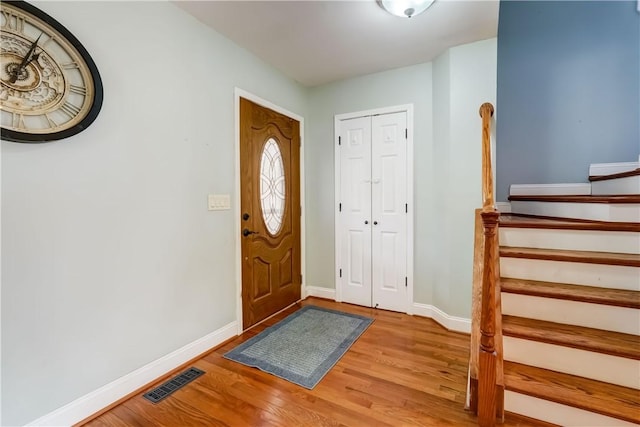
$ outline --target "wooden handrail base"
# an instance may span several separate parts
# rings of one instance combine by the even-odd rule
[[[497,401],[496,371],[497,353],[489,353],[481,351],[479,361],[480,372],[478,396],[478,423],[480,427],[494,427],[496,422]]]

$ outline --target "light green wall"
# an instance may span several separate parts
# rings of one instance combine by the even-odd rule
[[[335,289],[334,214],[334,115],[403,104],[414,104],[414,303],[433,305],[449,315],[470,318],[473,241],[473,213],[480,203],[480,124],[478,109],[483,102],[495,102],[496,84],[496,39],[491,39],[449,49],[433,62],[355,78],[310,89],[307,128],[307,143],[305,151],[307,219],[307,285]]]
[[[334,176],[334,115],[403,104],[414,104],[415,232],[415,258],[420,261],[426,257],[431,243],[430,230],[435,208],[429,201],[428,196],[433,190],[432,159],[432,67],[431,62],[419,65],[368,75],[317,87],[310,90],[307,126],[307,141],[305,149],[306,200],[307,262],[307,285],[335,289],[334,211],[335,181]],[[418,261],[415,273],[415,301],[430,303],[429,268]]]
[[[403,104],[414,104],[415,303],[432,304],[451,315],[469,317],[472,232],[468,225],[481,190],[473,171],[479,167],[477,109],[486,96],[473,90],[489,76],[495,40],[453,49],[434,62],[364,76],[310,89],[305,89],[168,2],[70,2],[48,1],[35,4],[61,21],[85,44],[101,71],[105,89],[104,107],[97,120],[84,132],[61,142],[33,145],[2,142],[2,287],[1,291],[2,363],[2,424],[15,425],[32,421],[236,320],[234,211],[207,212],[207,193],[230,194],[234,201],[234,87],[239,87],[305,117],[306,285],[334,288],[334,200],[333,121],[336,114]],[[488,54],[487,64],[477,57]]]
[[[207,212],[207,193],[234,195],[234,86],[240,87],[300,115],[306,116],[307,90],[168,2],[46,2],[35,3],[74,33],[92,55],[102,75],[105,90],[103,110],[89,129],[64,141],[34,145],[2,142],[2,425],[18,425],[29,422],[236,320],[235,211]]]
[[[434,79],[434,85],[444,91],[448,83],[448,119],[437,120],[438,126],[449,127],[433,140],[437,148],[435,172],[440,187],[436,201],[441,208],[441,219],[438,228],[440,235],[436,242],[436,276],[434,282],[434,305],[450,315],[470,318],[473,256],[474,210],[481,207],[481,126],[479,108],[482,103],[489,102],[496,106],[496,80],[497,44],[494,38],[487,40],[451,48],[442,60],[447,62],[448,76],[441,82]]]

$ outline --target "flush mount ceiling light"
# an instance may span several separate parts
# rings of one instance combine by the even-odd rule
[[[410,18],[423,12],[436,0],[377,0],[378,4],[389,13],[396,16]]]

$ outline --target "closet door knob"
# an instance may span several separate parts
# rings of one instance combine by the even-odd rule
[[[373,224],[376,225],[379,223],[376,221],[375,220]]]
[[[369,223],[368,220],[365,220],[364,223],[367,224]]]

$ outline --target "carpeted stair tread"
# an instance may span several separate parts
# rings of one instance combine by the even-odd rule
[[[635,176],[640,176],[640,168],[634,170],[623,172],[606,175],[589,176],[589,181],[593,182],[598,181],[610,180]]]
[[[560,261],[598,264],[640,267],[640,254],[630,254],[603,252],[567,250],[530,248],[514,247],[500,247],[500,257],[534,259]]]
[[[607,231],[623,231],[640,232],[640,223],[628,222],[615,222],[595,221],[580,219],[572,219],[536,216],[530,215],[506,213],[508,214],[501,214],[499,226],[505,228],[524,228],[547,229],[584,230]]]
[[[506,390],[528,395],[597,413],[634,423],[640,423],[640,392],[634,389],[576,376],[534,367],[513,362],[505,361],[504,366]]]
[[[577,285],[529,280],[525,279],[507,278],[501,278],[501,290],[508,293],[582,302],[614,306],[640,309],[640,292],[629,290],[602,288],[594,286]]]
[[[640,360],[640,342],[639,337],[635,335],[591,328],[507,315],[502,317],[503,327],[503,335],[518,338],[579,349],[631,359]]]
[[[636,204],[640,203],[640,195],[613,195],[607,196],[585,195],[514,195],[508,197],[508,201],[526,201],[549,202],[572,203],[583,203],[628,204]]]

